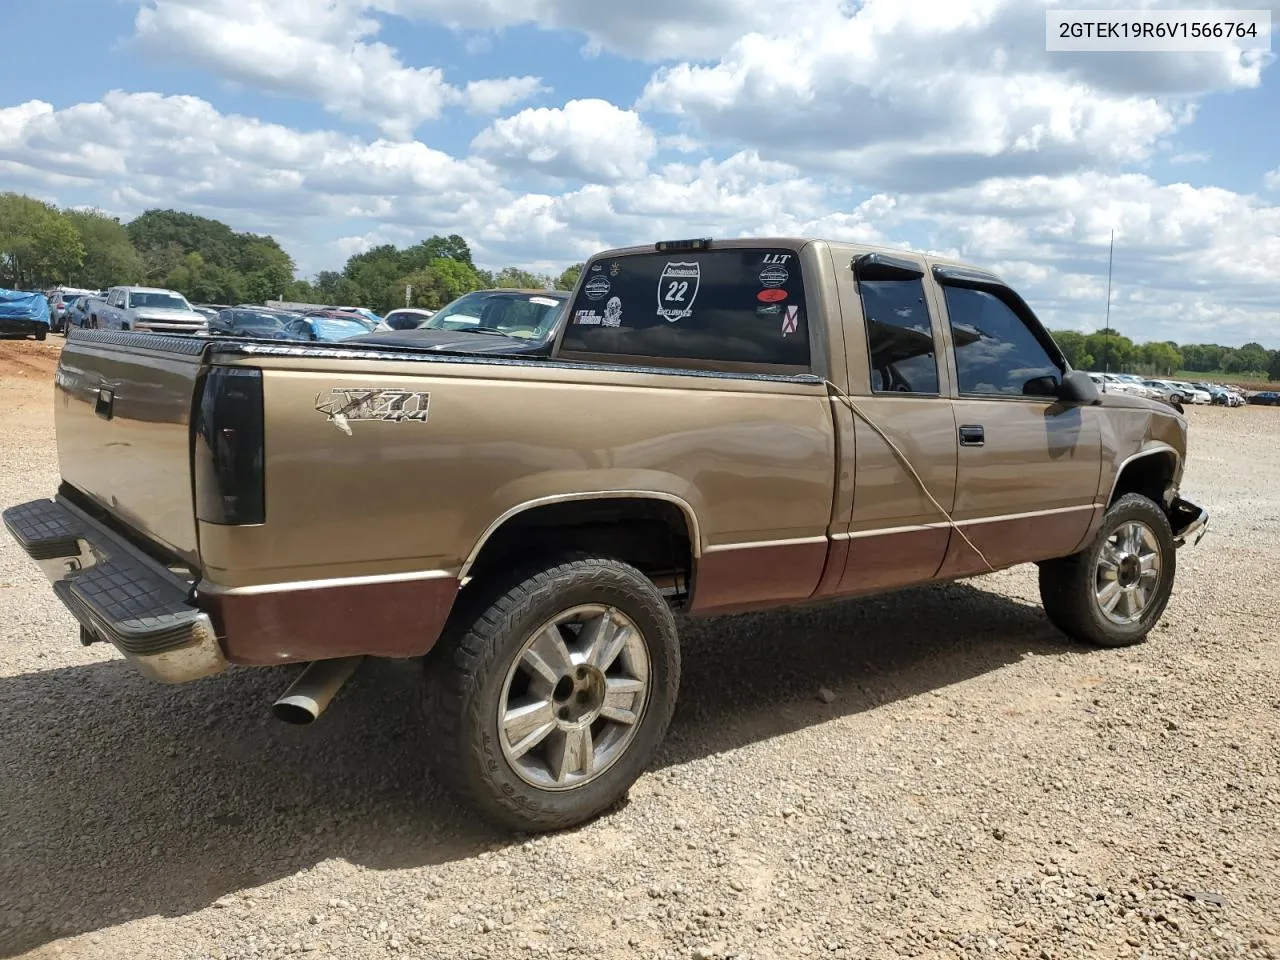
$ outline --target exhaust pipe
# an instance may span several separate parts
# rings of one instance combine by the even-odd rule
[[[360,656],[314,661],[299,675],[272,707],[273,716],[284,722],[297,725],[310,724],[318,718],[365,657]]]

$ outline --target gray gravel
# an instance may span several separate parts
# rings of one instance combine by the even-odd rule
[[[882,958],[899,957],[1280,957],[1280,753],[1280,648],[1275,637],[1280,561],[1280,413],[1272,409],[1194,409],[1187,489],[1214,511],[1209,537],[1179,554],[1179,584],[1163,625],[1141,649],[1096,652],[1061,640],[1038,610],[1033,569],[856,602],[686,626],[683,699],[665,749],[622,808],[579,830],[531,839],[500,835],[451,805],[426,771],[414,664],[368,663],[319,724],[296,730],[271,721],[267,707],[297,669],[239,670],[189,686],[164,687],[136,677],[111,650],[79,647],[73,622],[6,536],[0,550],[0,956],[136,958],[413,957]],[[50,493],[57,482],[47,377],[17,374],[0,347],[0,505]]]

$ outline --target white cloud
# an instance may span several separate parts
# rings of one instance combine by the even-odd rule
[[[756,147],[768,155],[834,171],[865,185],[902,189],[930,189],[976,182],[986,177],[1062,173],[1098,166],[1114,169],[1149,158],[1164,139],[1194,119],[1194,94],[1258,85],[1265,59],[1249,54],[1155,54],[1127,57],[1049,55],[1044,49],[1044,4],[1009,0],[867,0],[851,14],[832,12],[817,26],[805,21],[776,34],[745,33],[715,63],[681,62],[655,72],[637,107],[673,115],[693,134],[718,144]]]
[[[599,99],[571,100],[561,108],[529,108],[511,117],[497,120],[473,140],[472,149],[497,163],[518,168],[523,167],[555,177],[579,179],[591,182],[612,183],[644,176],[649,159],[657,150],[656,137],[636,114]]]
[[[211,69],[227,79],[252,87],[315,100],[331,112],[348,119],[373,122],[388,137],[407,140],[423,122],[437,118],[447,106],[460,105],[491,114],[545,89],[536,76],[475,81],[460,89],[448,83],[438,66],[406,67],[392,47],[372,39],[379,31],[379,22],[364,13],[373,6],[357,0],[144,0],[135,18],[135,40],[141,49],[161,57]]]
[[[596,0],[368,0],[367,6],[410,18],[434,19],[452,27],[489,30],[530,24],[547,30],[568,29],[583,34],[588,40],[586,55],[594,55],[604,50],[645,59],[716,57],[742,34],[757,31],[769,33],[792,29],[801,24],[816,24],[836,14],[841,4],[838,0],[774,0],[764,3],[747,0],[649,0],[643,4],[601,3]]]
[[[1280,167],[1275,170],[1271,171],[1264,176],[1264,183],[1269,190],[1280,191]]]

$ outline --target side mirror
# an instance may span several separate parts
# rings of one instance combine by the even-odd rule
[[[1096,383],[1083,371],[1072,370],[1065,374],[1055,392],[1057,397],[1064,402],[1095,404],[1100,403],[1100,394]]]
[[[1060,393],[1058,378],[1051,376],[1041,376],[1029,380],[1024,383],[1022,391],[1024,396],[1058,397]]]

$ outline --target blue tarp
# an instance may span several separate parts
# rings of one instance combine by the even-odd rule
[[[48,301],[44,294],[19,291],[0,288],[0,320],[12,319],[34,321],[49,326],[50,322]]]

